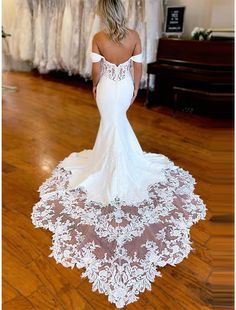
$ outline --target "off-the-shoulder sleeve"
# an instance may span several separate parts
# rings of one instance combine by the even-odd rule
[[[90,55],[92,62],[98,62],[103,58],[105,58],[103,56],[97,53],[93,52],[91,52]]]
[[[136,62],[140,62],[141,64],[142,60],[142,53],[135,55],[131,57],[132,60]]]

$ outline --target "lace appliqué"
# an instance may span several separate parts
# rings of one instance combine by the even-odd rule
[[[101,61],[103,62],[102,67],[102,73],[100,74],[104,75],[110,79],[114,81],[120,81],[126,78],[127,74],[130,73],[131,63],[130,65],[130,60],[125,63],[118,66],[117,66],[114,64],[110,63],[104,59]]]
[[[48,229],[53,232],[53,244],[51,248],[52,252],[49,256],[54,257],[56,261],[66,267],[86,268],[81,277],[87,277],[92,285],[92,290],[108,295],[108,300],[119,308],[138,300],[138,294],[146,289],[151,291],[151,282],[155,281],[155,276],[161,277],[161,272],[157,271],[157,267],[162,267],[168,264],[174,266],[182,261],[192,250],[190,238],[190,227],[201,219],[205,219],[207,209],[200,197],[193,192],[195,180],[189,173],[181,168],[166,170],[166,181],[151,185],[149,189],[149,199],[134,205],[131,205],[117,199],[106,205],[92,201],[87,201],[86,191],[81,188],[70,190],[68,186],[70,172],[66,171],[58,165],[51,177],[42,184],[39,189],[41,200],[34,207],[31,215],[33,224],[37,227]]]

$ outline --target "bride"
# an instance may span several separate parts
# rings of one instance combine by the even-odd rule
[[[143,151],[127,118],[126,112],[137,96],[142,72],[142,50],[139,34],[135,31],[127,28],[124,7],[121,0],[99,0],[97,11],[105,28],[93,36],[91,53],[92,67],[93,92],[101,117],[100,124],[93,149],[73,153],[59,163],[50,176],[39,188],[41,200],[33,206],[32,221],[35,226],[45,228],[53,232],[52,258],[66,267],[86,268],[81,277],[87,277],[93,285],[92,290],[108,295],[108,300],[119,308],[138,300],[138,294],[146,289],[151,290],[151,284],[161,273],[156,269],[169,264],[174,266],[188,256],[191,250],[190,227],[206,216],[206,207],[201,198],[194,193],[195,180],[188,172],[177,166],[164,155],[150,153]]]

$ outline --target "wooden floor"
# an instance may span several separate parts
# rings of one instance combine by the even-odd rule
[[[37,189],[59,162],[72,152],[92,148],[95,140],[99,122],[99,115],[91,91],[91,84],[54,76],[41,76],[35,73],[4,73],[3,84],[18,86],[18,92],[3,94],[3,209],[2,213],[3,235],[2,239],[3,267],[3,310],[54,309],[68,310],[117,309],[107,301],[107,296],[91,291],[91,285],[86,278],[81,278],[82,269],[67,269],[50,258],[51,235],[49,231],[34,228],[30,216],[33,204],[39,200]],[[213,120],[191,114],[180,112],[173,118],[170,109],[164,108],[147,109],[143,106],[144,98],[140,97],[130,109],[127,115],[144,151],[165,154],[178,165],[187,170],[197,179],[196,191],[206,203],[208,209],[207,220],[198,222],[191,230],[191,238],[196,251],[175,267],[167,266],[161,269],[162,278],[158,277],[152,286],[152,290],[140,294],[138,302],[129,305],[124,309],[149,310],[156,309],[160,310],[173,309],[185,310],[210,309],[232,309],[233,288],[233,252],[232,248],[233,220],[233,132],[231,121]]]

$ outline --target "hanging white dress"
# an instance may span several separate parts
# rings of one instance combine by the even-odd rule
[[[57,64],[57,70],[65,70],[64,66],[63,65],[63,61],[61,57],[61,41],[62,33],[63,19],[65,7],[65,1],[63,0],[56,0],[57,8],[56,15],[58,16],[55,18],[56,26],[57,31],[55,41],[56,39],[55,45],[56,43],[56,57],[58,61]]]
[[[91,40],[91,36],[90,35],[93,28],[95,13],[95,9],[97,1],[98,0],[91,0],[89,1],[84,1],[83,11],[82,15],[81,24],[81,37],[80,46],[81,44],[80,52],[79,67],[83,77],[86,78],[91,77],[91,70],[90,72],[91,65],[87,56],[87,49],[90,44]]]
[[[169,264],[174,266],[182,261],[192,250],[189,231],[191,226],[206,216],[206,208],[201,198],[194,193],[195,180],[188,172],[177,166],[164,155],[144,152],[141,147],[126,116],[132,97],[134,86],[130,68],[133,61],[142,62],[142,54],[133,56],[125,62],[118,66],[106,60],[103,56],[96,53],[91,53],[92,62],[102,61],[102,73],[97,87],[96,100],[101,117],[100,125],[93,149],[73,153],[59,163],[51,175],[39,188],[41,200],[33,206],[32,221],[35,226],[49,229],[53,234],[53,243],[50,256],[54,257],[56,261],[66,267],[85,268],[82,277],[87,277],[92,284],[92,289],[108,295],[108,300],[119,308],[138,300],[138,294],[146,289],[151,290],[151,284],[157,276],[161,276],[159,268]]]
[[[80,34],[81,20],[81,15],[82,1],[80,0],[73,0],[72,5],[72,12],[73,16],[72,31],[71,50],[70,59],[70,64],[71,70],[73,74],[80,74],[79,67],[80,54],[79,52],[80,42],[80,38],[81,32]]]
[[[10,53],[15,61],[19,61],[20,59],[21,32],[22,30],[21,25],[22,27],[22,19],[17,17],[19,16],[19,12],[24,11],[27,4],[26,0],[24,1],[17,0],[15,3],[15,8],[16,12],[15,17],[13,20],[11,30],[11,40],[9,40],[9,47]]]
[[[31,9],[29,5],[29,1],[28,0],[24,0],[23,2],[22,0],[23,6],[22,6],[20,11],[21,19],[20,17],[21,21],[20,30],[21,28],[20,35],[19,48],[20,54],[20,59],[24,61],[32,61],[33,57],[34,49],[33,30],[32,23],[32,14]]]
[[[57,1],[59,0],[52,0],[48,2],[48,8],[49,12],[48,13],[49,19],[48,36],[47,55],[47,59],[46,70],[49,71],[53,70],[57,70],[58,66],[57,47],[56,42],[56,38],[59,31],[58,26],[57,28],[58,11],[59,7]]]
[[[101,23],[100,19],[97,14],[94,14],[94,18],[93,20],[91,32],[89,36],[89,40],[88,47],[86,53],[86,65],[84,71],[85,76],[87,77],[91,77],[92,68],[90,58],[90,53],[92,49],[92,39],[95,34],[101,30]]]
[[[47,24],[49,21],[47,17],[47,2],[39,1],[37,4],[37,11],[35,12],[34,25],[34,33],[35,49],[33,63],[34,67],[37,67],[40,73],[46,73],[47,71],[46,67],[47,63],[47,55],[48,33],[48,29]]]
[[[72,12],[73,4],[73,0],[69,0],[65,2],[65,7],[63,15],[62,25],[61,34],[61,40],[60,53],[63,69],[71,73],[72,69],[71,64],[71,50],[73,34],[73,10]]]

